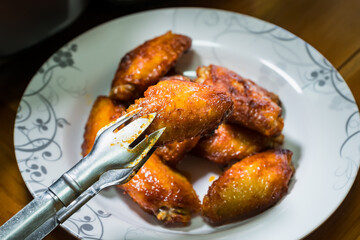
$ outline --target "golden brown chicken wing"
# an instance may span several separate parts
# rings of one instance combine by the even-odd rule
[[[189,223],[192,214],[200,210],[200,202],[192,186],[185,177],[163,164],[157,155],[153,154],[133,179],[121,188],[127,191],[132,198],[144,209],[149,212],[154,213],[158,219],[166,224],[180,224],[185,225]],[[82,152],[83,156],[87,155],[90,151],[93,145],[97,132],[103,127],[120,116],[125,112],[125,108],[107,97],[101,96],[96,99],[91,111],[85,128],[84,139],[82,146]]]
[[[270,92],[259,86],[250,80],[243,78],[234,72],[222,67],[211,65],[207,67],[199,67],[197,70],[197,77],[196,82],[202,83],[209,85],[215,86],[223,91],[227,92],[231,97],[234,104],[234,111],[229,117],[228,121],[239,124],[259,132],[265,135],[274,137],[280,135],[284,124],[281,116],[282,110],[280,106],[280,101],[276,94]]]
[[[286,194],[288,189],[288,184],[294,171],[294,169],[291,163],[292,152],[288,150],[270,150],[265,152],[259,153],[246,158],[234,164],[215,181],[213,182],[203,200],[202,211],[206,221],[213,225],[220,225],[248,218],[261,212],[272,206]]]
[[[193,82],[167,78],[167,80],[161,81],[156,85],[149,87],[144,94],[145,97],[136,100],[134,104],[129,107],[127,112],[142,106],[142,109],[135,118],[154,112],[158,113],[155,118],[145,133],[150,133],[166,126],[166,129],[156,144],[161,145],[175,141],[182,141],[186,139],[207,134],[215,130],[221,122],[225,119],[232,109],[232,102],[229,96],[213,87]]]
[[[234,160],[240,160],[245,157],[269,148],[273,148],[279,146],[283,143],[283,135],[273,138],[267,137],[257,132],[238,125],[227,123],[222,123],[212,136],[206,137],[201,139],[193,151],[197,155],[211,161],[222,165],[226,165],[230,163]]]
[[[163,146],[158,147],[155,152],[160,158],[162,161],[169,165],[174,166],[180,161],[182,160],[186,153],[187,153],[193,149],[199,141],[200,137],[198,136],[199,137],[190,138],[180,142],[175,142],[169,143]]]
[[[110,97],[116,99],[126,101],[135,99],[141,97],[144,91],[151,85],[156,84],[158,80],[168,72],[170,68],[174,66],[178,58],[187,50],[191,47],[191,40],[189,37],[182,35],[173,33],[170,31],[151,40],[149,40],[128,53],[122,58],[112,83],[110,93]]]
[[[167,225],[181,224],[182,225],[188,225],[190,222],[192,214],[200,211],[200,202],[190,182],[186,178],[163,163],[156,154],[153,154],[135,176],[127,183],[119,186],[122,189],[142,208],[146,211],[155,215],[157,219]]]
[[[125,107],[113,100],[108,97],[104,96],[98,96],[93,105],[86,124],[83,138],[84,140],[82,144],[82,155],[85,156],[89,153],[92,148],[97,133],[100,129],[121,116],[125,111]]]

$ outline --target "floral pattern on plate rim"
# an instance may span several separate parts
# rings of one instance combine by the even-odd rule
[[[35,77],[38,84],[30,83],[37,86],[33,89],[27,89],[20,103],[15,121],[15,150],[18,163],[23,178],[30,190],[35,195],[45,190],[47,186],[43,181],[53,177],[48,174],[48,163],[61,160],[62,156],[62,148],[57,139],[59,133],[71,123],[64,117],[57,115],[56,107],[60,100],[57,91],[66,92],[68,96],[74,98],[83,96],[85,92],[84,88],[78,88],[70,89],[62,85],[62,69],[70,69],[74,71],[82,71],[77,66],[74,57],[82,48],[76,43],[69,43],[54,54],[39,70]],[[199,11],[193,16],[194,28],[200,23],[213,27],[221,25],[221,28],[212,41],[216,42],[218,37],[230,31],[234,32],[239,31],[266,39],[274,44],[274,52],[288,64],[299,64],[290,62],[278,49],[279,46],[289,49],[296,55],[295,51],[291,50],[291,45],[298,44],[302,45],[302,49],[296,48],[309,59],[312,65],[299,65],[298,72],[302,81],[301,89],[305,91],[311,91],[321,94],[331,94],[334,98],[329,104],[330,111],[341,111],[346,108],[347,117],[346,124],[343,128],[347,136],[339,147],[339,157],[347,162],[346,166],[336,169],[334,174],[343,181],[332,188],[336,191],[351,183],[356,174],[359,166],[360,147],[357,142],[357,154],[350,154],[346,151],[354,151],[353,147],[358,139],[360,131],[359,113],[355,102],[345,82],[333,66],[320,54],[308,44],[282,28],[247,16],[235,13],[225,13],[215,10],[208,9]],[[104,227],[102,219],[112,217],[102,209],[93,209],[89,203],[82,210],[72,216],[68,221],[71,229],[79,237],[85,239],[102,239],[104,232]],[[128,227],[123,239],[130,239],[138,237],[138,227]],[[176,31],[176,17],[181,13],[182,9],[175,9],[173,13],[173,30]],[[58,81],[59,88],[55,89],[49,85],[50,81]],[[216,59],[216,50],[214,54]]]

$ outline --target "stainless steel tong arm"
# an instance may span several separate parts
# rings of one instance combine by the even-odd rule
[[[131,143],[141,135],[146,128],[150,125],[156,114],[154,113],[138,118],[116,132],[115,130],[120,126],[130,120],[141,109],[137,109],[125,115],[109,125],[100,130],[97,136],[93,147],[90,153],[64,174],[57,180],[44,192],[38,196],[2,226],[0,228],[0,239],[40,239],[45,236],[59,224],[63,222],[89,200],[104,188],[110,186],[128,181],[146,161],[153,151],[152,147],[165,129],[161,129],[147,136],[133,148],[129,147]]]

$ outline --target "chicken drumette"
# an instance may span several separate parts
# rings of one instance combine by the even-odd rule
[[[106,96],[98,96],[93,105],[86,124],[83,138],[82,149],[82,155],[85,156],[89,153],[92,148],[97,132],[103,127],[111,122],[115,120],[125,113],[125,106],[122,105]]]
[[[156,154],[153,154],[142,167],[136,175],[127,183],[119,186],[122,189],[144,210],[155,215],[157,219],[167,225],[188,225],[193,214],[200,211],[200,201],[190,182],[183,176],[163,163]]]
[[[267,137],[253,130],[241,126],[228,123],[222,123],[212,136],[205,137],[200,140],[193,151],[197,155],[219,164],[226,165],[234,161],[238,161],[245,157],[269,148],[274,148],[281,145],[283,142],[283,135],[273,138]]]
[[[124,101],[133,100],[141,97],[144,91],[150,86],[157,83],[161,77],[165,75],[175,64],[178,58],[187,50],[191,47],[191,40],[189,37],[182,35],[173,33],[170,31],[155,38],[147,41],[125,55],[121,60],[111,86],[110,97],[116,99]]]
[[[281,149],[283,150],[270,150],[247,157],[233,165],[220,176],[217,180],[213,182],[203,200],[202,211],[204,217],[206,221],[213,225],[221,225],[248,218],[261,212],[272,206],[282,198],[287,192],[289,182],[294,171],[291,161],[292,151]]]
[[[155,152],[161,159],[164,162],[169,165],[174,166],[175,166],[182,160],[186,153],[190,152],[196,145],[198,142],[200,138],[200,136],[196,137],[195,137],[188,139],[186,139],[180,142],[174,142],[166,144],[163,146],[158,147]]]
[[[165,131],[159,139],[156,144],[161,145],[171,142],[180,141],[194,137],[201,136],[212,133],[218,126],[232,111],[232,102],[229,96],[225,93],[213,87],[193,82],[166,78],[166,80],[161,81],[157,84],[148,88],[144,94],[144,98],[137,99],[134,104],[129,107],[127,111],[133,110],[142,106],[142,110],[134,118],[146,115],[153,112],[158,113],[146,132],[150,133],[166,126]]]
[[[281,116],[282,110],[278,96],[259,86],[251,80],[243,78],[234,72],[219,66],[211,65],[207,67],[199,67],[197,70],[197,77],[196,82],[214,86],[228,94],[231,98],[234,104],[234,110],[228,120],[233,123],[242,125],[259,132],[267,136],[275,137],[280,135],[284,124]]]

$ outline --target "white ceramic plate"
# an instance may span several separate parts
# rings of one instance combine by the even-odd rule
[[[274,207],[249,220],[218,228],[213,228],[205,224],[200,217],[193,219],[191,226],[183,228],[164,228],[125,196],[113,188],[100,194],[62,225],[77,237],[87,239],[181,239],[185,236],[190,239],[298,239],[308,234],[328,218],[345,198],[357,174],[360,156],[360,123],[358,109],[349,89],[340,75],[326,59],[307,43],[281,28],[261,20],[235,13],[217,10],[196,8],[178,8],[149,11],[126,16],[101,25],[76,38],[51,56],[34,77],[25,92],[19,107],[15,125],[15,149],[20,171],[29,189],[34,195],[43,190],[81,158],[80,151],[84,126],[93,101],[100,94],[107,95],[120,58],[127,52],[147,40],[171,30],[190,36],[193,40],[192,50],[181,59],[176,69],[192,76],[197,66],[211,63],[227,67],[254,81],[279,95],[285,107],[285,146],[294,152],[293,160],[296,170],[288,195]],[[198,166],[198,176],[191,179],[201,199],[210,184],[209,178],[220,173],[216,167],[201,159],[196,159],[194,163],[185,160],[181,167],[184,171]]]

